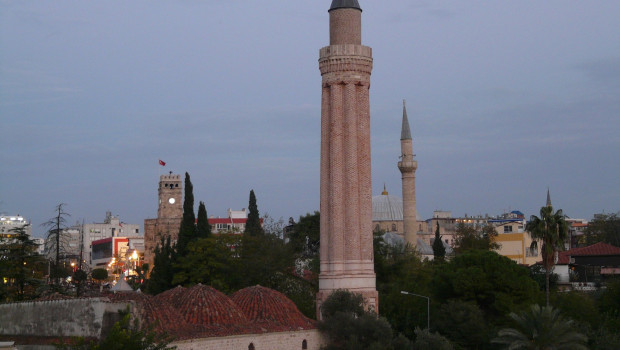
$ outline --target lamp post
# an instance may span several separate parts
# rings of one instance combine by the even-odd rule
[[[427,330],[430,331],[430,298],[426,296],[420,295],[417,294],[404,291],[401,291],[401,294],[403,294],[415,296],[427,299]]]

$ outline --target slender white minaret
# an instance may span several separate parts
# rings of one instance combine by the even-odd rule
[[[346,289],[364,296],[367,308],[378,311],[378,297],[374,267],[372,227],[372,199],[371,174],[369,92],[372,63],[372,52],[370,47],[361,45],[361,10],[357,0],[333,0],[329,10],[330,24],[330,45],[320,50],[319,66],[322,78],[321,131],[321,174],[320,205],[321,219],[319,291],[317,297],[317,317],[321,319],[320,305],[330,293],[338,289]]]
[[[407,114],[405,100],[403,100],[403,112],[401,134],[401,159],[398,163],[398,167],[402,175],[403,214],[404,234],[406,242],[414,246],[417,244],[417,220],[416,197],[416,192],[415,173],[417,169],[417,163],[414,159],[411,134]]]

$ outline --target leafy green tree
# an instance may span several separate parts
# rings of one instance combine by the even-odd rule
[[[173,263],[176,259],[176,254],[171,244],[170,236],[161,237],[161,241],[155,249],[154,253],[154,266],[147,284],[147,292],[150,294],[155,295],[172,288],[173,286],[174,268]]]
[[[319,253],[320,233],[320,213],[317,211],[311,214],[309,213],[299,218],[298,222],[294,224],[292,230],[289,235],[289,244],[297,255],[304,258],[317,258]]]
[[[501,329],[498,333],[498,337],[492,340],[493,343],[505,345],[505,349],[516,350],[545,350],[549,349],[564,350],[588,350],[585,344],[587,340],[586,336],[578,332],[575,328],[572,320],[564,318],[558,310],[549,306],[541,307],[535,304],[531,306],[530,310],[519,314],[511,313],[510,317],[514,322],[516,328],[507,328]]]
[[[107,279],[108,277],[108,271],[105,269],[101,268],[97,268],[92,270],[91,275],[92,279],[100,281],[103,281]]]
[[[198,211],[196,227],[197,231],[197,238],[207,238],[211,236],[211,226],[208,221],[208,218],[206,208],[204,202],[200,201]]]
[[[585,244],[588,245],[594,244],[600,242],[604,242],[620,248],[620,217],[616,214],[598,214],[589,222],[585,232],[586,241]]]
[[[491,251],[472,250],[455,257],[445,264],[441,264],[436,268],[432,281],[433,293],[440,302],[445,302],[451,299],[475,303],[484,311],[485,317],[499,320],[510,312],[515,311],[524,306],[537,302],[540,296],[537,284],[531,279],[527,268],[519,265],[508,258]]]
[[[6,282],[2,279],[0,283],[3,287],[4,299],[8,301],[17,301],[31,299],[37,297],[36,290],[37,286],[42,285],[42,272],[45,260],[37,252],[38,245],[34,242],[26,232],[26,225],[9,229],[10,237],[4,237],[0,238],[0,277],[6,278]]]
[[[538,245],[541,244],[541,252],[543,260],[543,266],[545,270],[546,292],[546,305],[549,306],[549,296],[550,284],[549,277],[555,264],[555,258],[558,251],[563,250],[563,246],[568,237],[568,225],[565,220],[561,209],[555,212],[550,204],[540,209],[540,217],[532,215],[529,222],[526,225],[526,229],[529,233],[533,241],[530,248],[533,250],[538,250]]]
[[[416,339],[413,345],[413,350],[453,350],[454,348],[450,341],[441,335],[437,333],[432,333],[428,330],[422,330],[416,327],[415,333]]]
[[[442,241],[442,237],[440,235],[440,231],[439,222],[437,222],[436,227],[434,241],[432,247],[433,251],[434,259],[438,261],[442,261],[446,255],[446,251]]]
[[[241,244],[239,251],[237,281],[239,288],[260,284],[267,287],[275,287],[279,278],[278,275],[284,274],[289,275],[293,274],[294,259],[291,249],[286,245],[282,239],[272,235],[243,235],[241,239]]]
[[[487,323],[484,313],[477,304],[455,300],[449,300],[448,302],[441,305],[438,312],[433,315],[433,328],[438,330],[441,334],[445,336],[455,345],[463,349],[486,349],[491,336],[490,329],[493,329]]]
[[[319,324],[320,331],[326,336],[328,343],[324,349],[329,350],[337,350],[344,349],[349,350],[366,349],[381,350],[385,349],[392,350],[397,342],[402,348],[403,344],[402,338],[393,339],[393,333],[390,324],[384,319],[371,312],[364,311],[363,299],[361,295],[342,290],[336,290],[324,302],[321,308],[323,319]]]
[[[191,182],[190,176],[186,171],[185,176],[185,180],[183,212],[182,220],[180,226],[178,238],[176,246],[176,250],[179,255],[182,256],[186,255],[186,250],[189,243],[197,238],[196,219],[194,212],[194,205],[193,186]]]
[[[261,225],[259,213],[255,194],[253,190],[251,190],[249,195],[248,216],[246,223],[244,234],[250,236],[257,236],[264,235],[263,229]]]
[[[179,258],[175,266],[177,272],[172,281],[173,286],[179,284],[188,286],[200,283],[211,286],[223,292],[231,292],[237,284],[235,280],[238,276],[238,261],[237,254],[231,247],[240,247],[241,241],[241,236],[233,234],[221,234],[207,238],[203,238],[199,239],[189,246],[187,255]]]
[[[474,250],[495,250],[499,249],[500,245],[494,241],[497,234],[493,226],[488,225],[480,228],[476,228],[465,224],[461,222],[457,226],[454,238],[454,248],[455,254],[461,254],[467,251]]]

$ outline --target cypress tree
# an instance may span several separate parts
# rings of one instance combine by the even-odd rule
[[[170,236],[165,237],[161,236],[161,241],[155,249],[154,266],[147,284],[147,292],[153,295],[157,294],[172,288],[172,281],[174,274],[173,261],[176,257],[175,253],[171,245]]]
[[[200,238],[208,238],[211,234],[211,226],[208,221],[208,218],[206,208],[204,202],[200,201],[198,210],[197,223],[196,227],[197,229],[197,236]]]
[[[245,228],[244,234],[251,236],[257,236],[264,235],[263,229],[261,226],[258,208],[257,209],[256,197],[253,190],[250,191],[248,210],[249,210],[248,217]]]
[[[445,256],[446,252],[446,251],[441,239],[440,234],[439,222],[437,222],[434,241],[432,246],[433,250],[434,259],[437,260],[443,260]]]
[[[195,215],[193,210],[194,206],[193,186],[191,182],[190,176],[186,171],[185,176],[185,188],[182,220],[180,226],[177,244],[176,246],[178,255],[185,256],[187,249],[187,245],[193,240],[197,238],[196,223]]]

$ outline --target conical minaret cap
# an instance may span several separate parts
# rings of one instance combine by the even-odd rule
[[[552,206],[550,194],[549,188],[548,187],[547,194],[547,198],[546,205],[547,207],[551,207]]]
[[[333,0],[330,8],[328,12],[336,9],[347,8],[359,9],[361,12],[362,10],[357,0]]]
[[[405,102],[405,100],[403,100],[403,114],[402,123],[401,136],[401,140],[410,140],[412,139],[407,114]]]

